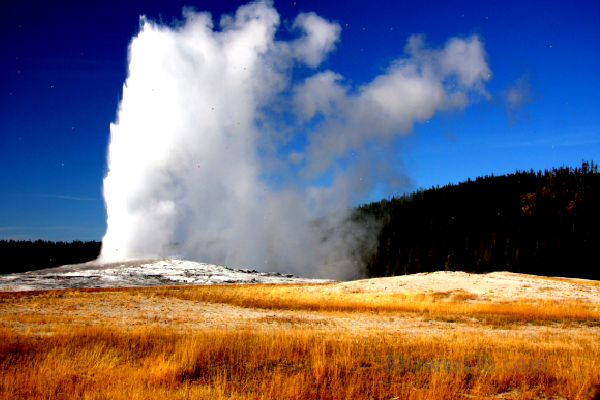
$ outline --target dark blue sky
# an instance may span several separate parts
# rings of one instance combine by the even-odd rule
[[[506,174],[521,170],[581,165],[581,159],[600,161],[600,79],[598,75],[600,40],[600,7],[592,1],[464,1],[391,2],[378,0],[332,1],[274,1],[282,22],[275,36],[276,40],[292,40],[299,35],[284,29],[300,12],[313,13],[342,27],[339,43],[317,70],[298,65],[289,71],[292,82],[299,82],[319,71],[331,70],[343,76],[353,90],[374,80],[394,60],[402,57],[409,36],[423,33],[430,48],[442,48],[451,37],[466,38],[476,33],[483,43],[491,73],[484,86],[491,98],[480,97],[463,110],[437,112],[427,121],[416,120],[412,132],[393,141],[398,154],[391,162],[411,179],[393,190],[374,185],[365,196],[354,198],[354,205],[421,188],[456,183],[488,174]],[[216,30],[222,14],[232,14],[245,3],[228,1],[108,1],[96,2],[3,2],[0,8],[0,118],[2,122],[0,156],[0,239],[29,240],[101,240],[106,230],[106,215],[102,193],[103,179],[107,172],[107,147],[127,73],[127,46],[139,29],[139,15],[169,23],[182,17],[182,7],[188,5],[211,12]],[[299,151],[303,145],[301,140],[293,143]]]

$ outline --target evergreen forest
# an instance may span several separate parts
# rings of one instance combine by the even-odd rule
[[[580,169],[562,168],[535,172],[518,172],[505,176],[484,176],[454,185],[432,188],[359,206],[353,219],[359,220],[367,216],[373,216],[383,224],[375,252],[360,252],[369,277],[384,277],[444,270],[480,273],[503,271],[546,276],[557,276],[600,280],[600,265],[598,258],[600,247],[600,175],[592,160],[592,165],[583,161]]]

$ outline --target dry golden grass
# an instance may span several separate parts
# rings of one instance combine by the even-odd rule
[[[545,394],[568,400],[582,397],[590,384],[600,383],[600,334],[597,305],[583,303],[542,301],[499,304],[468,302],[477,296],[465,292],[412,294],[320,293],[318,288],[324,284],[274,284],[183,286],[87,289],[9,293],[0,293],[0,399],[132,400],[143,399],[399,399],[492,399],[497,394],[511,392],[510,399],[531,400]],[[425,326],[414,336],[393,329],[359,330],[340,329],[335,318],[349,318],[358,324],[369,318],[379,318],[382,324],[402,320],[408,316],[474,329],[433,333]],[[236,328],[222,328],[208,324],[197,308],[206,303],[239,307],[240,315],[247,311],[287,312],[286,316],[265,316],[248,319]],[[458,367],[450,371],[402,371],[400,360],[457,360],[469,355],[471,368],[477,368],[477,355],[495,361],[496,372],[466,371]],[[507,359],[525,359],[525,370],[521,372],[499,370]],[[527,370],[528,360],[544,360],[546,371]],[[540,327],[539,335],[523,335],[521,329],[527,326]],[[113,309],[124,315],[120,324],[106,314]],[[174,300],[187,313],[175,315]],[[164,305],[157,311],[148,307],[150,301]],[[550,332],[550,327],[560,327],[559,334]],[[190,328],[205,323],[202,329]]]

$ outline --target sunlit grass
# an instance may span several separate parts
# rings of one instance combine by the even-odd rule
[[[90,289],[0,293],[0,306],[4,311],[0,324],[0,399],[277,399],[481,399],[516,388],[522,389],[519,399],[533,399],[537,393],[556,394],[573,400],[587,384],[599,382],[600,337],[598,305],[574,302],[538,301],[520,301],[498,304],[468,302],[478,296],[464,292],[438,292],[399,294],[361,293],[354,289],[332,293],[309,291],[328,284],[273,284],[176,286]],[[189,305],[204,302],[273,311],[287,311],[288,316],[265,316],[249,320],[234,329],[215,328],[191,329],[189,324],[204,322],[205,317],[191,312],[183,318],[172,318],[165,307],[159,315],[141,310],[143,300],[150,299],[178,299]],[[481,355],[494,360],[497,368],[507,359],[545,360],[546,370],[516,372],[418,371],[401,371],[399,360],[457,360],[469,356],[471,368],[475,368]],[[476,329],[424,334],[411,335],[383,328],[383,322],[392,322],[407,316],[415,316],[426,322],[453,324]],[[110,302],[142,314],[116,325],[96,311],[99,304]],[[358,322],[366,318],[381,318],[381,329],[368,331],[342,329],[329,321],[335,316],[352,318]],[[571,334],[551,334],[545,327],[589,327]],[[525,326],[541,327],[538,336],[521,335],[519,329]],[[487,334],[501,329],[515,333],[510,335]]]

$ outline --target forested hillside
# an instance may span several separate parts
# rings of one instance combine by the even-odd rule
[[[418,191],[410,195],[359,206],[355,218],[370,214],[383,222],[383,229],[379,236],[377,251],[373,254],[361,254],[371,278],[443,270],[452,270],[479,273],[504,270],[539,275],[600,279],[600,265],[598,258],[600,247],[600,175],[592,160],[592,165],[584,161],[580,169],[563,168],[536,172],[518,172],[505,176],[486,176],[458,184]]]

